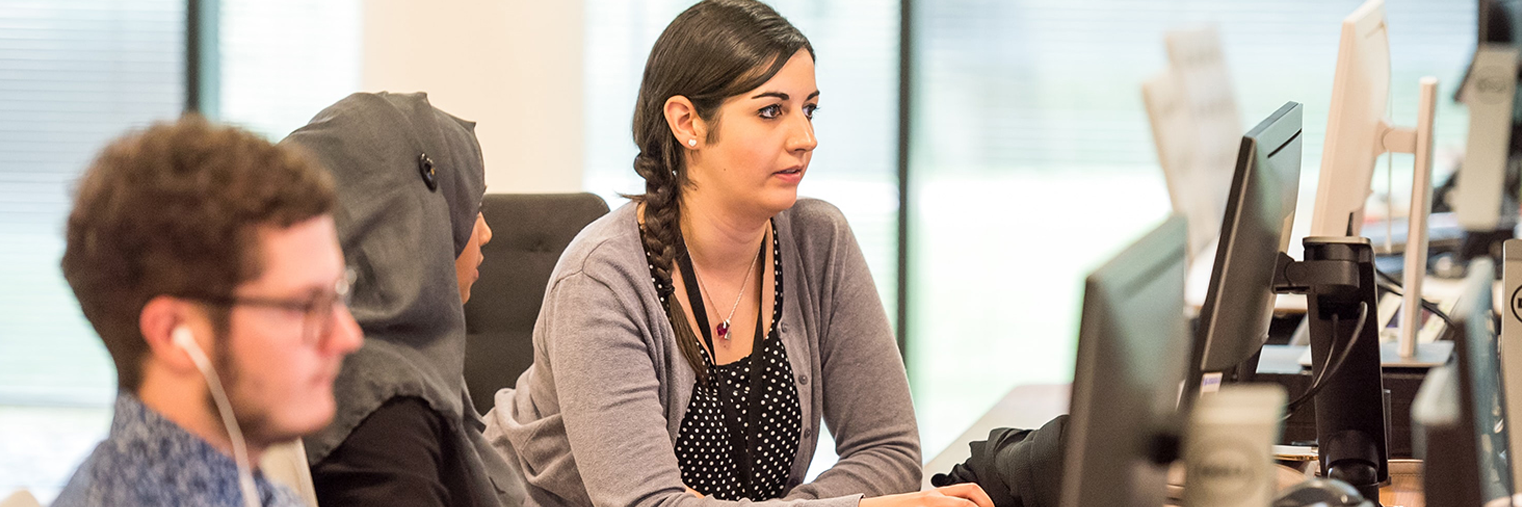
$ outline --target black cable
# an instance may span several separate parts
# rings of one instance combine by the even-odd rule
[[[1437,317],[1444,321],[1444,323],[1451,327],[1453,323],[1450,317],[1438,307],[1435,303],[1423,298],[1420,304],[1422,308],[1432,313]],[[1399,297],[1405,297],[1402,289],[1399,285],[1388,282],[1384,282],[1381,286],[1391,293]]]
[[[1403,287],[1400,281],[1396,280],[1393,276],[1375,269],[1374,273],[1385,280],[1384,288],[1399,297],[1405,297],[1403,291]],[[1453,324],[1451,318],[1444,312],[1432,301],[1423,298],[1421,301],[1421,307],[1431,312],[1442,320],[1449,326]]]
[[[1344,349],[1334,362],[1323,368],[1321,373],[1306,392],[1287,404],[1285,414],[1280,422],[1286,421],[1291,417],[1308,401],[1312,399],[1341,368],[1363,335],[1362,331],[1369,311],[1369,305],[1365,302],[1361,302],[1359,316],[1356,325],[1353,329],[1353,335]],[[1332,330],[1337,328],[1338,318],[1335,312],[1332,316]]]

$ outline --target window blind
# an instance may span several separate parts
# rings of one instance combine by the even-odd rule
[[[115,390],[114,371],[103,347],[83,318],[60,272],[63,224],[72,199],[72,183],[106,142],[130,128],[177,116],[183,103],[185,3],[181,0],[89,0],[43,1],[0,0],[0,288],[0,390],[0,404],[63,404],[108,405]]]
[[[129,129],[178,115],[184,101],[185,2],[181,0],[0,0],[0,435],[0,492],[26,486],[45,503],[55,496],[77,464],[105,432],[116,387],[113,366],[103,346],[84,319],[60,271],[64,221],[72,202],[73,183],[105,143]]]

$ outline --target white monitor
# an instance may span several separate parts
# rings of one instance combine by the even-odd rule
[[[1160,164],[1164,172],[1174,212],[1187,218],[1189,230],[1189,255],[1191,259],[1199,257],[1213,245],[1219,233],[1243,128],[1217,32],[1213,27],[1169,31],[1164,37],[1170,66],[1143,83],[1143,95]]]
[[[1431,77],[1421,78],[1417,128],[1396,128],[1386,118],[1390,84],[1390,55],[1383,0],[1369,0],[1343,20],[1319,181],[1312,217],[1311,236],[1361,236],[1365,203],[1371,192],[1371,181],[1376,159],[1386,152],[1411,153],[1416,155],[1406,248],[1402,328],[1396,363],[1421,364],[1415,338],[1423,311],[1419,305],[1427,252],[1426,222],[1430,207],[1432,149],[1437,80]]]
[[[1343,21],[1318,186],[1312,217],[1310,236],[1360,236],[1365,203],[1371,192],[1371,180],[1376,158],[1385,151],[1382,141],[1390,82],[1390,57],[1383,0],[1369,0]]]
[[[1195,119],[1200,142],[1201,161],[1212,176],[1211,180],[1219,183],[1221,205],[1224,209],[1225,196],[1237,159],[1240,137],[1245,130],[1238,107],[1219,35],[1213,27],[1173,30],[1164,35],[1170,65],[1178,79],[1177,84],[1190,111]]]
[[[1511,44],[1482,43],[1478,46],[1468,73],[1460,90],[1460,100],[1468,106],[1470,117],[1467,143],[1463,166],[1456,176],[1455,197],[1450,199],[1460,226],[1469,231],[1489,232],[1501,225],[1502,201],[1507,165],[1511,152],[1514,95],[1517,83],[1519,49]]]
[[[1522,240],[1514,239],[1503,242],[1502,289],[1498,295],[1499,303],[1495,310],[1501,313],[1500,326],[1500,358],[1506,403],[1505,412],[1509,414],[1522,414]],[[1522,452],[1522,427],[1510,433],[1510,448]],[[1513,467],[1513,483],[1522,485],[1522,462]]]
[[[1215,241],[1221,217],[1209,199],[1200,199],[1196,190],[1210,185],[1200,185],[1195,181],[1199,141],[1193,134],[1197,129],[1179,85],[1177,74],[1170,67],[1143,82],[1143,96],[1159,162],[1164,174],[1174,212],[1187,218],[1188,224],[1188,255],[1191,261]]]

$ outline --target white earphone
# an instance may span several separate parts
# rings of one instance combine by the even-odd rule
[[[174,328],[171,333],[171,339],[173,344],[187,352],[199,368],[202,362],[206,357],[204,353],[195,341],[192,333],[189,328],[182,324]]]
[[[194,339],[193,333],[185,325],[179,325],[171,331],[171,340],[174,345],[185,351],[205,379],[226,428],[233,447],[234,459],[238,471],[240,488],[245,507],[259,507],[261,503],[252,475],[245,442],[229,401],[210,360]]]

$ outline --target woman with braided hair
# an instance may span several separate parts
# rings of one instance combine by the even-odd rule
[[[681,13],[656,41],[646,65],[632,126],[639,153],[633,167],[646,180],[646,192],[583,230],[562,256],[550,280],[534,335],[535,363],[512,388],[498,392],[485,436],[525,473],[528,505],[614,506],[719,505],[746,501],[774,505],[908,506],[931,505],[992,507],[986,495],[972,483],[919,493],[921,457],[905,370],[865,261],[841,212],[825,202],[796,198],[816,143],[811,120],[821,98],[815,82],[813,48],[799,31],[769,7],[753,0],[706,0]],[[810,483],[802,483],[824,425],[833,433],[841,460]]]

